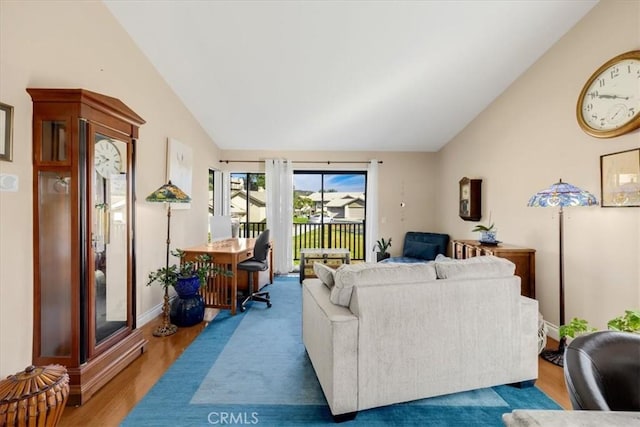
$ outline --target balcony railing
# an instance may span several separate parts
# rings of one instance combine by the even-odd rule
[[[297,223],[293,224],[293,258],[296,262],[300,260],[300,249],[307,248],[346,248],[350,250],[350,256],[351,260],[364,260],[366,251],[365,232],[365,222],[333,222],[324,224]],[[256,237],[267,227],[263,221],[259,223],[241,223],[239,233],[240,237]]]

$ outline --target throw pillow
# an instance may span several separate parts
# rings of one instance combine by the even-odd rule
[[[466,259],[459,259],[447,261],[436,261],[435,266],[438,279],[493,278],[498,277],[513,276],[515,272],[515,264],[507,259],[491,256],[478,256]]]
[[[313,266],[314,272],[317,277],[331,290],[334,286],[334,277],[335,271],[333,268],[329,267],[324,264],[319,262],[315,262]]]
[[[352,293],[354,286],[358,286],[385,285],[407,283],[420,283],[432,281],[436,279],[436,273],[433,263],[414,263],[410,264],[402,263],[361,263],[357,264],[344,264],[337,269],[334,276],[335,284],[331,291],[331,302],[338,305],[349,307]]]
[[[426,260],[434,260],[438,253],[438,244],[414,241],[406,241],[403,250],[403,256],[406,257],[421,259]]]

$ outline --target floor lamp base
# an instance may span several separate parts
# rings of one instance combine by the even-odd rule
[[[564,358],[564,352],[562,352],[562,353],[557,350],[544,350],[540,355],[543,359],[556,365],[562,367],[564,366],[563,360]]]
[[[170,308],[168,291],[168,287],[166,285],[165,288],[164,300],[163,309],[163,321],[162,325],[158,327],[154,330],[153,335],[157,337],[162,337],[171,335],[177,332],[178,327],[170,322]]]
[[[177,332],[178,327],[175,325],[171,324],[168,324],[157,327],[153,332],[153,335],[157,337],[162,337],[171,335]]]
[[[564,365],[564,354],[566,343],[566,339],[563,337],[560,341],[559,346],[557,350],[544,350],[540,355],[543,359],[558,366],[563,367]]]

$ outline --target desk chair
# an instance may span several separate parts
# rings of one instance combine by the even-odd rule
[[[248,295],[243,301],[240,307],[240,311],[243,312],[246,310],[245,304],[249,301],[253,301],[266,302],[268,309],[272,306],[268,292],[263,292],[259,290],[254,293],[254,273],[267,270],[269,267],[267,259],[270,247],[269,239],[270,231],[267,229],[260,234],[256,240],[253,253],[253,257],[241,262],[237,266],[238,270],[243,270],[248,272]]]

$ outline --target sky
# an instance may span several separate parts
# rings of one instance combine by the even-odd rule
[[[365,193],[365,175],[361,174],[325,174],[325,190],[335,190],[339,192],[354,192]],[[321,175],[317,174],[294,174],[294,187],[296,190],[315,191],[320,191],[321,185]]]

